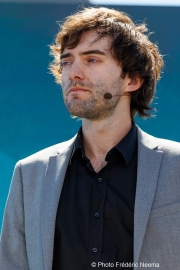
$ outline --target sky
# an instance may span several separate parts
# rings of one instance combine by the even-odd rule
[[[154,6],[180,6],[180,0],[89,0],[91,4],[95,4],[118,5],[138,5],[147,6],[145,5]]]
[[[6,3],[10,2],[15,3],[37,3],[37,4],[41,2],[42,3],[62,3],[78,3],[85,2],[89,1],[90,4],[98,5],[124,5],[129,6],[127,5],[136,6],[136,5],[143,6],[180,6],[180,0],[83,0],[85,1],[79,0],[0,0],[0,3]]]

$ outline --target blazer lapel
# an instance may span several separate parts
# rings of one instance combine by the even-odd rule
[[[149,216],[153,201],[154,197],[160,168],[163,152],[158,150],[158,146],[157,142],[155,138],[145,133],[138,128],[138,164],[137,177],[136,196],[135,203],[134,226],[134,262],[138,262],[140,254],[147,225]]]
[[[54,239],[54,235],[56,216],[57,209],[62,188],[66,171],[73,147],[73,143],[75,138],[69,141],[62,144],[61,149],[57,153],[57,155],[50,157],[45,175],[45,179],[43,188],[42,193],[41,218],[41,232],[42,244],[44,263],[44,270],[51,270],[52,268],[53,255]]]

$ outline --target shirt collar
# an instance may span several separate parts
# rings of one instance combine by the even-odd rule
[[[118,150],[122,155],[125,161],[126,165],[127,166],[130,162],[133,155],[137,147],[137,130],[136,126],[132,121],[132,127],[128,133],[126,135],[114,148]]]
[[[82,128],[81,126],[78,132],[77,136],[74,143],[74,152],[78,149],[80,148],[80,150],[81,148],[84,154],[84,147],[82,141]]]
[[[112,153],[114,149],[118,150],[118,152],[120,152],[124,159],[127,167],[136,149],[137,145],[137,130],[136,126],[132,121],[132,127],[130,130],[122,140],[108,152],[106,158],[110,152]],[[84,157],[85,156],[84,147],[82,141],[82,127],[81,127],[78,132],[77,136],[75,140],[73,149],[72,154],[70,160],[71,160],[75,153],[76,152],[78,152],[78,149],[81,149],[81,153]]]
[[[71,165],[72,158],[73,158],[76,152],[80,152],[77,150],[80,149],[81,151],[81,155],[84,155],[85,157],[84,149],[82,141],[82,128],[81,126],[77,134],[76,138],[74,142],[72,153],[69,161],[69,165]]]

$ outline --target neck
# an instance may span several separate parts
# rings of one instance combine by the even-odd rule
[[[122,140],[132,127],[132,123],[130,113],[130,97],[121,97],[116,107],[111,114],[103,118],[96,120],[82,119],[82,130],[84,150],[86,155],[89,159],[96,172],[98,172],[101,168],[105,166],[106,164],[105,158],[109,150],[113,148],[118,142]]]
[[[104,160],[105,157],[108,151],[112,148],[128,133],[132,126],[132,124],[130,116],[126,117],[124,116],[122,120],[121,117],[119,117],[115,119],[110,117],[107,119],[96,121],[90,121],[85,119],[84,118],[82,123],[83,141],[84,147],[86,155],[90,160],[93,159],[99,159],[100,157]]]

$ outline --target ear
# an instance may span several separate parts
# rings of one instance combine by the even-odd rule
[[[126,92],[132,92],[138,90],[142,85],[144,81],[144,79],[138,77],[130,78],[129,77],[127,74],[126,77],[124,79],[124,86],[123,90],[124,94]]]

